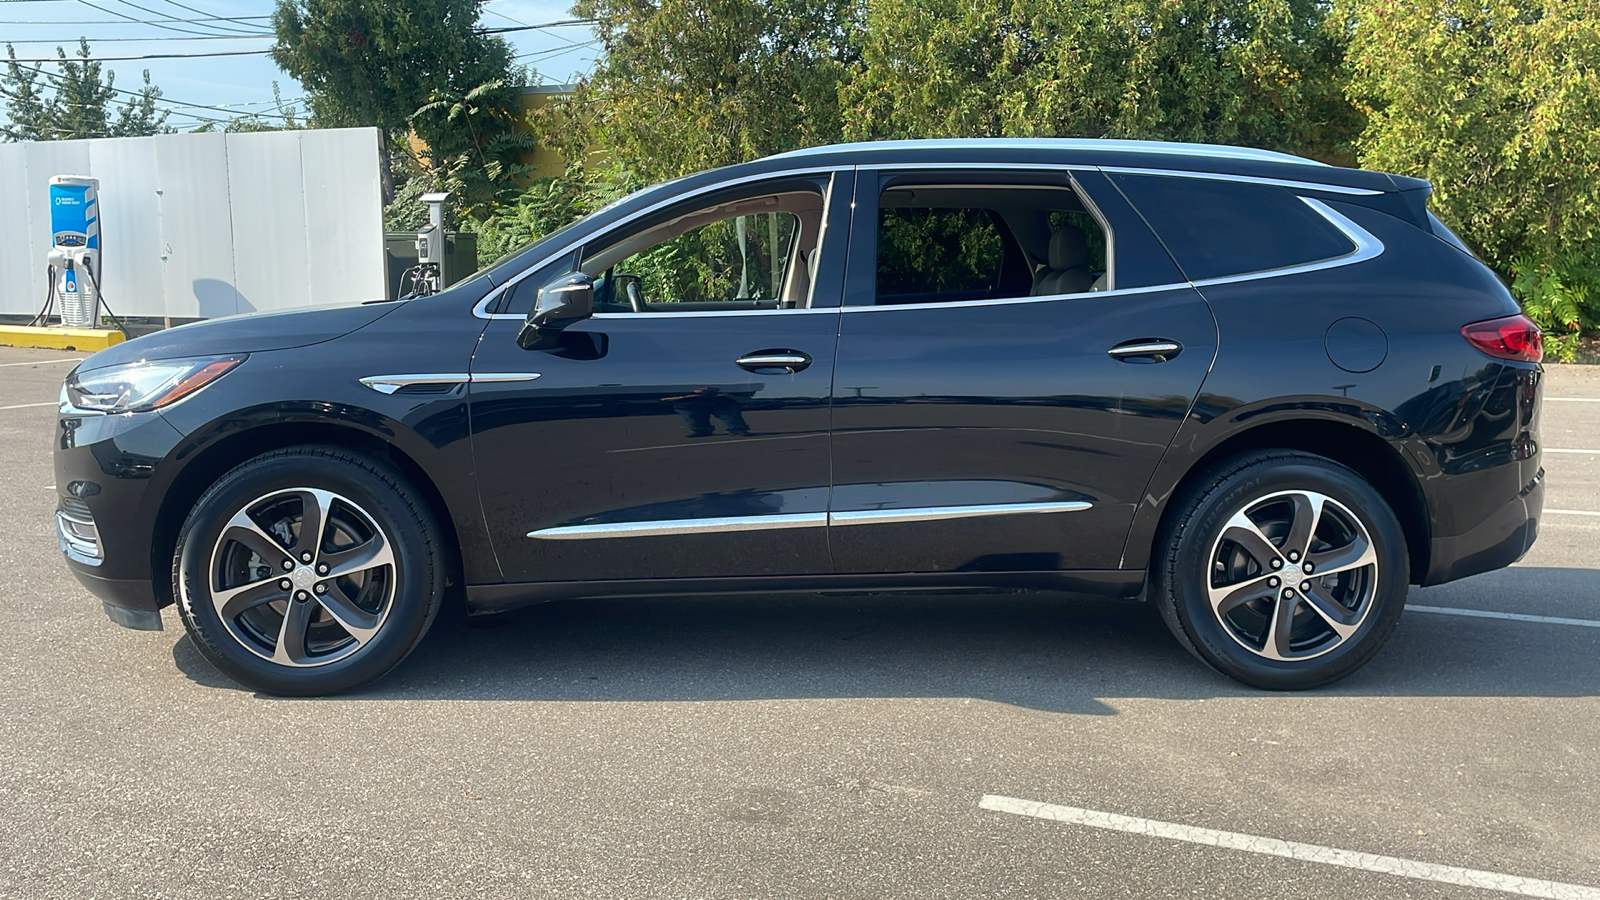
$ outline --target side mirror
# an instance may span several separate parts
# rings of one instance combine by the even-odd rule
[[[561,330],[574,322],[593,316],[595,296],[593,277],[580,272],[564,276],[544,286],[539,290],[536,301],[517,337],[518,344],[525,349],[551,349],[557,345],[557,338]]]

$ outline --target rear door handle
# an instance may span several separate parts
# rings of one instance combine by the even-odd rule
[[[1183,346],[1175,341],[1164,339],[1137,339],[1120,343],[1107,351],[1109,355],[1118,360],[1137,363],[1164,362],[1173,358],[1181,352]]]
[[[749,353],[736,360],[737,365],[758,374],[792,374],[807,368],[812,362],[812,358],[803,352],[786,349],[770,349]]]

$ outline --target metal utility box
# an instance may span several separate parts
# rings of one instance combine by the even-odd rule
[[[445,231],[444,252],[441,275],[443,287],[449,287],[478,270],[476,234]],[[418,263],[416,243],[417,233],[413,232],[386,232],[384,238],[388,299],[396,299],[400,294],[403,274]]]

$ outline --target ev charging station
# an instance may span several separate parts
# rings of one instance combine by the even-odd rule
[[[63,326],[92,327],[97,326],[100,301],[100,211],[98,201],[98,179],[84,176],[57,175],[50,179],[48,192],[51,229],[51,245],[47,255],[53,292],[40,316],[47,314],[51,299],[56,303]]]

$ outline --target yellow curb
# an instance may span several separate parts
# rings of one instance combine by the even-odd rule
[[[39,348],[86,351],[96,351],[105,349],[124,340],[122,331],[71,327],[43,327],[0,325],[0,346]]]

